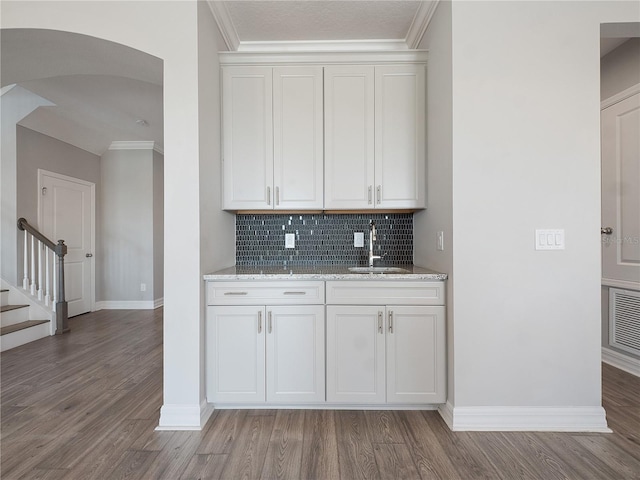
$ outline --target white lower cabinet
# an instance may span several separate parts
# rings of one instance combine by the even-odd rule
[[[373,404],[383,403],[406,404],[443,403],[445,399],[444,357],[444,306],[382,306],[360,305],[329,305],[327,309],[327,402]]]
[[[208,402],[220,405],[264,405],[285,406],[306,405],[329,406],[352,405],[417,405],[440,404],[446,401],[445,311],[443,282],[395,281],[298,281],[208,282],[207,290],[206,353],[206,392]]]
[[[324,351],[324,307],[320,305],[272,306],[222,306],[208,306],[207,319],[207,397],[209,402],[218,403],[308,403],[325,402]]]

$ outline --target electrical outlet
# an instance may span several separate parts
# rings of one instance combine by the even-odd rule
[[[141,292],[145,292],[146,290],[146,285],[145,283],[141,283],[140,286],[140,290]]]
[[[362,232],[354,232],[354,247],[364,247],[364,233]]]
[[[285,247],[286,249],[290,249],[295,248],[295,234],[291,233],[287,233],[286,235],[285,233]]]
[[[444,251],[444,232],[442,231],[438,231],[437,234],[437,250],[440,251]]]

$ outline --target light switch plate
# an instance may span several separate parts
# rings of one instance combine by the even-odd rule
[[[565,250],[565,233],[564,229],[535,229],[535,250]]]
[[[354,232],[354,247],[364,247],[364,233],[362,232]]]
[[[444,232],[442,231],[438,231],[437,234],[437,251],[444,251]]]
[[[291,233],[287,233],[286,235],[285,233],[285,248],[290,249],[295,248],[295,234]]]

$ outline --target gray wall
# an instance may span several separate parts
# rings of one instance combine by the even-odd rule
[[[162,264],[157,261],[163,256],[154,250],[162,251],[162,245],[155,245],[159,235],[157,221],[158,216],[162,216],[162,203],[157,197],[162,195],[162,170],[159,166],[154,173],[154,152],[150,149],[142,150],[109,150],[103,154],[101,162],[101,180],[102,192],[100,196],[102,251],[98,264],[99,289],[96,296],[98,301],[116,302],[127,301],[153,301],[156,294],[162,296],[162,287],[155,285],[157,275],[162,275]],[[146,290],[141,292],[141,284],[146,284]]]
[[[38,227],[38,169],[41,169],[91,182],[96,185],[96,199],[100,196],[100,157],[61,141],[21,126],[17,126],[17,218],[23,217],[34,226]],[[23,255],[19,247],[17,256],[18,268],[18,275],[21,279]],[[96,238],[99,238],[99,224],[98,210],[96,207]],[[100,251],[96,243],[96,257],[100,258]]]
[[[640,83],[640,38],[632,38],[604,56],[601,60],[601,100],[604,100],[634,85]]]
[[[154,300],[163,298],[164,292],[164,272],[163,266],[164,242],[164,156],[154,150],[153,155],[153,253],[154,274],[153,279],[153,296]]]
[[[605,100],[630,87],[640,83],[640,38],[632,38],[601,58],[601,100]],[[602,290],[602,346],[631,357],[640,359],[640,356],[631,353],[614,347],[609,344],[609,288],[603,285]]]

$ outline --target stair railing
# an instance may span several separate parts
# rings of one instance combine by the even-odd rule
[[[56,314],[56,335],[70,331],[68,324],[68,307],[65,297],[64,257],[67,253],[67,247],[61,239],[56,245],[30,224],[24,218],[20,218],[17,223],[20,230],[24,231],[23,288],[51,308]]]

